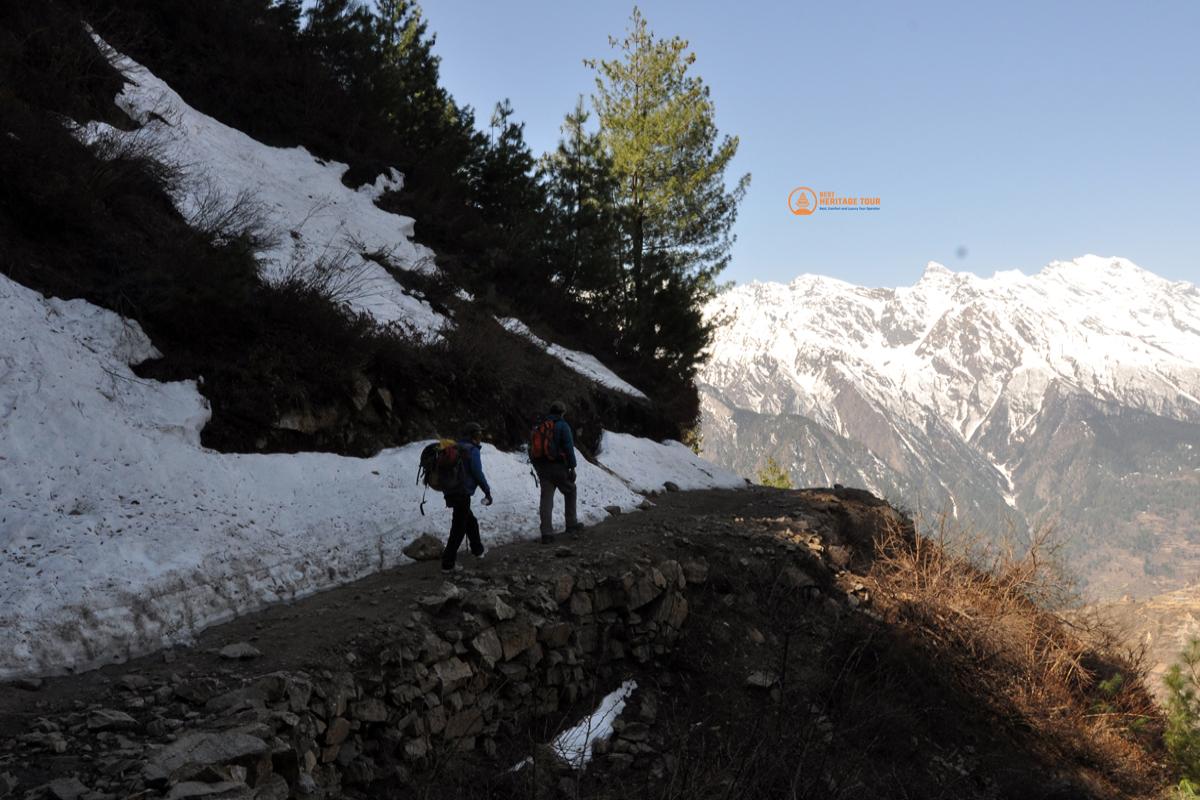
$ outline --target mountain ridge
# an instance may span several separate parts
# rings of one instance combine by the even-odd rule
[[[1200,412],[1200,292],[1192,283],[1163,279],[1128,259],[1087,255],[1068,261],[1053,261],[1032,276],[1012,269],[984,278],[930,262],[914,286],[891,289],[860,287],[835,278],[805,274],[789,283],[756,283],[729,289],[707,306],[708,319],[720,322],[701,380],[705,442],[725,464],[752,473],[771,454],[804,483],[828,476],[828,465],[813,471],[782,429],[741,454],[728,410],[804,417],[838,436],[861,444],[888,469],[873,476],[851,461],[842,461],[831,479],[861,483],[906,505],[940,509],[999,528],[1043,524],[1059,513],[1084,528],[1096,523],[1036,487],[1042,455],[1073,449],[1066,442],[1108,419],[1124,430],[1186,426],[1176,440],[1187,445]],[[1164,478],[1196,468],[1194,451],[1183,447],[1171,465],[1162,465]],[[1129,539],[1137,533],[1128,525],[1115,535]],[[1038,429],[1056,419],[1054,436]],[[1092,453],[1095,471],[1108,456]],[[1125,411],[1151,415],[1134,421]],[[752,428],[766,423],[742,418]],[[1091,485],[1108,480],[1092,474]]]

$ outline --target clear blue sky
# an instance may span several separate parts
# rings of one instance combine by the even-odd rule
[[[656,35],[688,38],[697,57],[694,70],[711,86],[720,130],[741,137],[735,173],[752,172],[753,181],[736,226],[738,239],[726,280],[788,280],[805,271],[879,287],[912,284],[930,259],[985,275],[1007,267],[1033,272],[1049,261],[1089,253],[1124,256],[1167,278],[1200,281],[1200,1],[1172,2],[726,2],[649,0],[640,5]],[[584,57],[611,57],[607,36],[623,34],[633,4],[611,0],[516,0],[509,2],[430,0],[423,6],[437,41],[444,84],[460,103],[471,104],[484,125],[496,100],[510,97],[535,154],[554,147],[562,117],[579,93],[590,94],[594,85]],[[852,195],[879,195],[881,211],[791,216],[786,196],[798,185]]]

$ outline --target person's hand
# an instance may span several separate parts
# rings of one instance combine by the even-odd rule
[[[569,480],[572,482],[576,481],[576,468],[570,468],[567,472]]]
[[[484,496],[482,503],[484,506],[488,506],[492,505],[493,501],[492,495],[490,493]]]

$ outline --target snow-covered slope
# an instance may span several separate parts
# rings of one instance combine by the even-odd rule
[[[421,442],[359,460],[326,454],[225,455],[200,447],[199,433],[210,412],[192,382],[160,383],[139,378],[129,366],[157,354],[137,324],[84,302],[48,299],[0,275],[0,585],[0,679],[26,673],[56,672],[116,660],[191,636],[205,626],[264,604],[314,591],[405,561],[400,548],[422,533],[445,534],[448,513],[435,501],[427,517],[418,513],[421,491],[414,481]],[[671,480],[694,487],[727,485],[725,476],[675,443],[661,444],[605,433],[605,467],[579,460],[580,519],[592,523],[606,517],[605,505],[630,510],[643,499],[632,488]],[[485,543],[494,544],[538,536],[537,493],[523,455],[484,447],[484,465],[495,492],[496,504],[479,510]]]
[[[861,288],[832,278],[804,275],[789,284],[749,284],[719,295],[706,310],[710,319],[720,320],[709,362],[702,371],[705,447],[727,466],[751,472],[767,454],[774,455],[802,482],[839,482],[864,485],[910,507],[949,512],[991,526],[1062,513],[1088,532],[1116,530],[1110,499],[1133,462],[1145,463],[1150,454],[1131,456],[1142,440],[1191,441],[1190,434],[1157,435],[1174,424],[1200,425],[1200,290],[1188,283],[1166,281],[1127,260],[1087,255],[1069,262],[1053,262],[1033,276],[1014,271],[983,278],[930,263],[916,286],[893,289]],[[1190,451],[1181,449],[1158,464],[1156,475],[1172,485],[1193,480]],[[840,455],[827,445],[833,436],[855,443]],[[1084,449],[1073,443],[1099,431],[1107,437]]]
[[[643,400],[648,399],[644,393],[619,377],[591,354],[573,350],[545,341],[532,332],[523,322],[514,318],[505,318],[497,320],[505,329],[529,340],[577,372],[601,385]]]
[[[373,203],[383,192],[401,187],[404,178],[395,171],[355,190],[341,183],[348,165],[320,160],[303,148],[272,148],[192,108],[163,81],[141,65],[96,38],[97,42],[128,81],[115,101],[140,127],[128,132],[93,122],[79,132],[88,141],[103,137],[152,152],[159,159],[182,170],[184,177],[173,200],[184,217],[203,225],[241,199],[245,207],[258,210],[266,223],[271,243],[261,257],[265,278],[278,281],[290,274],[310,272],[316,264],[334,265],[339,296],[355,309],[369,313],[381,323],[396,323],[417,336],[433,338],[448,321],[423,300],[404,289],[379,262],[364,255],[382,256],[397,269],[435,271],[433,251],[413,242],[414,220],[381,210]]]
[[[928,410],[969,441],[1003,395],[1008,399],[1007,424],[1014,433],[1029,423],[1048,384],[1056,380],[1091,395],[1166,416],[1200,420],[1200,290],[1190,284],[1168,282],[1124,259],[1087,256],[1068,262],[1054,262],[1034,276],[1004,271],[989,279],[951,271],[932,261],[916,286],[894,289],[864,289],[830,278],[805,275],[788,284],[753,284],[733,289],[711,302],[708,316],[728,320],[719,331],[702,379],[739,405],[752,410],[807,415],[836,430],[843,428],[835,401],[843,378],[854,385],[870,400],[921,426]]]

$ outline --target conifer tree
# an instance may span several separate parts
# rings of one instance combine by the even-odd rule
[[[617,200],[624,230],[623,260],[626,272],[626,327],[637,348],[667,366],[678,378],[689,381],[710,335],[699,309],[715,290],[715,278],[728,262],[737,207],[749,184],[749,174],[737,179],[731,191],[725,185],[725,171],[737,151],[738,139],[726,136],[719,141],[709,89],[698,76],[688,73],[695,60],[684,39],[656,39],[639,9],[634,8],[627,37],[609,43],[620,51],[617,59],[586,62],[597,72],[594,100],[602,139],[611,158],[618,185]]]
[[[774,457],[768,457],[766,464],[757,474],[757,481],[760,485],[784,489],[792,489],[793,485],[790,475],[780,465]]]
[[[583,301],[592,314],[613,321],[622,284],[620,257],[620,230],[615,206],[616,181],[598,132],[587,131],[589,115],[580,96],[574,109],[567,114],[561,128],[562,136],[555,151],[543,157],[539,171],[546,188],[550,210],[545,240],[552,279],[569,296]]]

